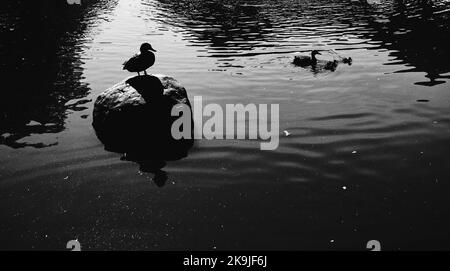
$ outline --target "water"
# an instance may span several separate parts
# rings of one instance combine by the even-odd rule
[[[384,249],[448,249],[450,220],[448,159],[450,126],[449,59],[449,2],[382,1],[368,4],[355,1],[321,0],[276,1],[226,0],[207,1],[131,0],[103,1],[83,1],[83,6],[56,5],[52,2],[30,3],[7,1],[0,9],[0,73],[3,79],[0,119],[0,224],[1,248],[30,249],[65,249],[66,241],[78,238],[84,249],[363,249],[368,240],[379,239]],[[162,189],[154,184],[152,174],[140,172],[138,165],[120,160],[120,155],[104,151],[91,126],[93,103],[102,91],[129,75],[121,69],[121,64],[133,54],[144,41],[150,42],[157,51],[157,63],[148,71],[172,75],[186,87],[190,98],[201,95],[205,103],[280,104],[280,147],[275,151],[259,151],[259,142],[240,140],[198,140],[187,158],[169,163],[164,169],[170,178]],[[295,52],[307,53],[314,49],[335,50],[341,55],[353,57],[353,65],[340,64],[335,71],[305,69],[291,64]],[[322,59],[332,59],[332,54],[322,54]],[[292,134],[284,137],[283,130]]]

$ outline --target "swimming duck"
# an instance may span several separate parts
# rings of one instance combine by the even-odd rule
[[[299,66],[303,67],[310,66],[317,64],[316,54],[317,55],[321,55],[321,53],[316,50],[314,50],[311,52],[311,56],[295,56],[294,59],[293,64]]]
[[[350,57],[344,57],[340,60],[344,63],[350,65],[352,64],[352,58]]]
[[[156,52],[149,43],[143,43],[140,47],[140,54],[137,54],[124,63],[123,64],[123,69],[128,71],[131,72],[137,72],[139,77],[141,71],[143,71],[145,75],[147,75],[146,70],[147,69],[151,67],[155,62],[155,56],[152,52]]]

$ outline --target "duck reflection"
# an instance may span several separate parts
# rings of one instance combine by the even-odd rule
[[[131,161],[137,163],[139,167],[140,172],[154,174],[152,179],[158,187],[163,187],[166,183],[168,179],[168,173],[162,169],[167,165],[166,161],[159,159],[148,159],[148,157],[143,157],[141,158],[137,157],[133,157],[133,154],[129,154],[125,153],[121,158],[122,161]]]

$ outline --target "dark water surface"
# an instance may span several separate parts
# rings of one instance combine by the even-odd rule
[[[69,6],[63,1],[7,1],[0,8],[0,75],[2,79],[0,105],[0,249],[65,249],[66,241],[78,238],[84,249],[364,249],[368,240],[379,239],[384,249],[448,249],[450,240],[450,172],[450,100],[449,1],[400,1],[390,0],[367,3],[337,0],[260,1],[242,0],[150,0],[84,1],[82,6]],[[154,184],[152,174],[140,172],[138,165],[120,160],[118,154],[106,152],[91,127],[93,102],[102,91],[129,75],[120,69],[122,62],[132,55],[143,41],[149,41],[157,51],[157,62],[148,72],[172,75],[185,86],[191,99],[201,94],[205,103],[280,104],[280,147],[275,151],[259,151],[259,142],[243,140],[198,140],[186,159],[168,163],[164,170],[170,178],[162,188]],[[305,69],[291,65],[294,53],[332,49],[353,59],[353,65],[339,65],[335,71]],[[333,55],[324,53],[321,58],[332,59]],[[284,129],[292,134],[284,137]]]

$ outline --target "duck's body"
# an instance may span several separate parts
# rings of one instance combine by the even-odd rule
[[[146,43],[145,43],[141,45],[140,50],[141,53],[134,56],[124,63],[123,64],[123,69],[128,71],[131,72],[137,72],[140,76],[140,72],[144,72],[146,75],[146,69],[147,69],[154,65],[155,61],[155,55],[152,53],[157,51],[155,50],[154,50],[150,44]]]
[[[315,50],[311,52],[311,56],[295,56],[294,59],[293,64],[299,66],[304,67],[316,65],[317,63],[316,55],[321,54],[316,50]]]
[[[335,71],[338,65],[338,61],[336,60],[332,60],[334,61],[326,61],[324,64],[323,69],[333,71]]]

